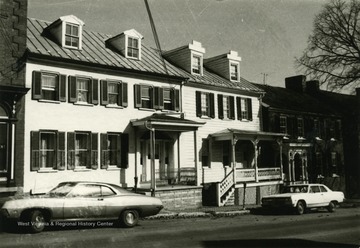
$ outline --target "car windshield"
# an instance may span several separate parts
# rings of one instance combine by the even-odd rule
[[[308,186],[306,185],[292,185],[294,186],[289,186],[285,187],[284,186],[283,193],[304,193],[308,192]]]
[[[61,183],[50,191],[49,194],[51,196],[55,196],[60,197],[65,196],[73,189],[76,184],[77,183],[66,182],[68,183]]]

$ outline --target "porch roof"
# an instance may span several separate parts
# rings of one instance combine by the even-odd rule
[[[254,131],[235,129],[229,128],[224,130],[214,133],[210,135],[212,137],[216,139],[214,140],[231,140],[235,138],[239,140],[256,140],[254,139],[261,140],[275,140],[281,138],[281,139],[287,135],[283,133],[264,132],[262,131]]]
[[[139,127],[145,129],[154,129],[160,131],[176,131],[180,132],[189,131],[194,131],[198,129],[198,127],[202,126],[206,122],[198,122],[182,118],[171,116],[165,114],[161,114],[155,113],[154,115],[148,116],[144,118],[132,120],[131,121],[132,126],[137,127]]]

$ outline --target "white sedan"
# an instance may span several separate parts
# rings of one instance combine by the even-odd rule
[[[262,199],[262,207],[267,208],[294,208],[298,214],[303,214],[307,209],[316,208],[321,208],[325,207],[330,212],[334,212],[338,204],[344,201],[344,196],[343,192],[330,190],[328,187],[322,184],[298,184],[294,185],[284,186],[283,193],[274,195],[264,196]]]

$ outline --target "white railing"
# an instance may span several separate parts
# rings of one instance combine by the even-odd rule
[[[258,179],[259,181],[266,180],[276,180],[281,179],[281,170],[278,166],[274,168],[258,168]],[[255,181],[256,175],[256,170],[254,169],[237,169],[236,172],[236,181],[237,183],[242,182],[250,182]]]

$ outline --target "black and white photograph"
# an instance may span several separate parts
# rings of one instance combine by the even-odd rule
[[[0,0],[0,247],[85,247],[176,248],[284,247],[360,248],[360,0]]]

